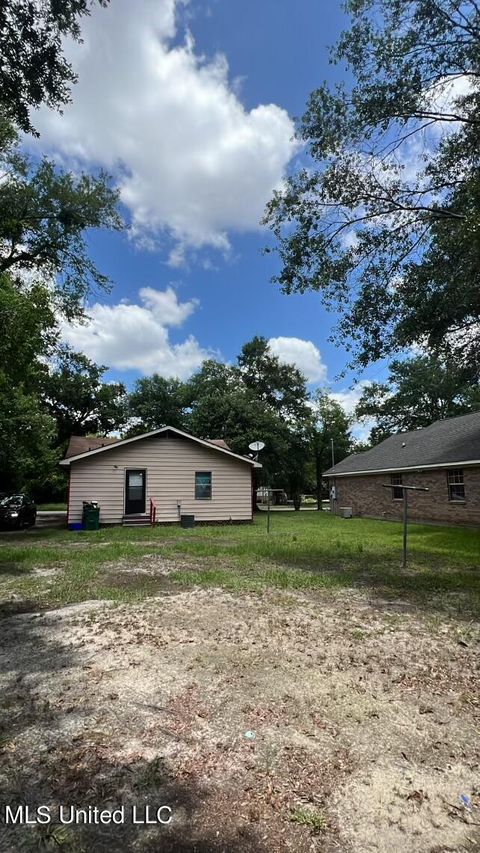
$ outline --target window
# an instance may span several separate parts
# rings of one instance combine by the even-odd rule
[[[447,472],[448,490],[449,501],[465,501],[465,491],[463,475],[463,469],[454,469]]]
[[[211,472],[195,472],[195,499],[200,500],[211,499],[212,495],[212,476]]]
[[[399,488],[392,488],[392,500],[403,500],[403,489]],[[402,485],[402,474],[396,474],[391,476],[391,483],[393,486],[398,485],[398,486]]]

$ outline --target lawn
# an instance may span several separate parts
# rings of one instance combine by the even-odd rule
[[[478,680],[480,669],[480,532],[411,525],[408,569],[401,571],[401,526],[394,523],[333,517],[326,513],[274,513],[269,535],[264,514],[246,526],[126,528],[77,533],[42,530],[0,536],[0,611],[2,622],[0,661],[0,781],[4,803],[49,804],[55,817],[59,803],[126,809],[127,820],[120,825],[1,827],[0,850],[107,850],[173,853],[268,853],[329,851],[480,851],[480,790],[478,786],[480,706]],[[131,805],[170,805],[174,817],[168,827],[134,825],[128,818]]]
[[[160,554],[172,560],[184,557],[181,569],[169,573],[168,584],[187,586],[218,586],[226,589],[252,591],[265,587],[303,589],[360,587],[373,589],[385,596],[407,596],[418,605],[433,610],[446,608],[462,617],[477,617],[480,613],[480,530],[411,525],[409,533],[409,564],[406,571],[401,570],[402,527],[397,523],[363,519],[341,519],[326,513],[273,513],[270,534],[266,529],[266,514],[259,513],[253,525],[199,526],[190,531],[174,526],[103,529],[97,532],[72,532],[65,530],[45,530],[2,537],[0,549],[0,607],[3,596],[4,606],[33,608],[80,602],[88,599],[139,600],[166,583],[164,578],[138,577],[127,589],[121,575],[117,577],[116,564]],[[16,597],[9,606],[9,593]]]
[[[59,502],[55,503],[53,502],[48,503],[38,504],[37,507],[38,511],[46,511],[53,512],[51,511],[57,512],[59,511],[66,512],[67,508],[67,504]]]

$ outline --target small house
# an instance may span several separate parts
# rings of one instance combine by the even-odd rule
[[[253,492],[253,471],[262,466],[252,459],[235,453],[221,440],[213,441],[201,439],[175,428],[167,426],[141,435],[125,439],[72,437],[65,457],[60,464],[69,470],[68,524],[82,522],[83,501],[96,501],[100,506],[100,524],[147,523],[154,518],[158,522],[177,522],[181,515],[193,515],[198,522],[252,522]]]

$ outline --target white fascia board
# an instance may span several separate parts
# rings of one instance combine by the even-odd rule
[[[393,468],[375,469],[370,469],[361,471],[329,472],[322,475],[325,478],[368,475],[409,471],[415,471],[420,472],[431,469],[460,468],[471,466],[480,465],[480,460],[468,460],[464,461],[459,461],[448,463],[440,463],[421,465],[397,467]]]

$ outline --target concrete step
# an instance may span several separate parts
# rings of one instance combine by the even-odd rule
[[[122,526],[150,526],[150,517],[143,515],[129,515],[123,517],[122,522]]]

